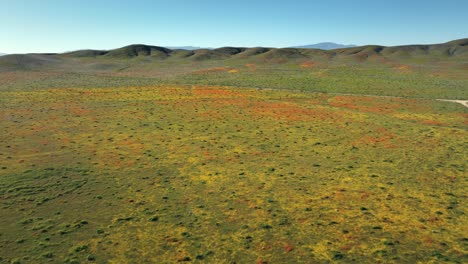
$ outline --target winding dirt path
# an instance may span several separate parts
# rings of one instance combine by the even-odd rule
[[[438,101],[442,101],[449,102],[458,103],[464,105],[466,107],[468,107],[468,100],[455,100],[441,99],[437,99]]]

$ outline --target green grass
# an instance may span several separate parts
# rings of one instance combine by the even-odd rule
[[[431,76],[430,72],[423,69],[413,72],[403,73],[389,67],[379,66],[372,67],[360,65],[325,67],[320,67],[313,69],[300,69],[298,65],[281,65],[274,67],[260,67],[253,71],[241,66],[239,73],[219,72],[197,73],[185,75],[175,79],[176,83],[184,84],[213,85],[211,84],[239,87],[251,87],[281,89],[289,89],[318,92],[380,95],[419,98],[468,98],[468,79],[456,79]]]
[[[299,90],[315,92],[394,96],[411,98],[450,99],[468,99],[468,75],[461,65],[455,62],[447,63],[440,62],[430,63],[412,63],[404,64],[394,61],[358,63],[354,61],[344,62],[339,60],[332,62],[325,61],[295,60],[287,62],[272,60],[255,60],[239,59],[192,62],[147,60],[140,58],[126,60],[104,59],[83,59],[79,67],[66,70],[17,71],[9,72],[1,72],[0,90],[28,90],[54,88],[95,88],[164,85],[176,84],[181,85],[217,85],[239,87]]]

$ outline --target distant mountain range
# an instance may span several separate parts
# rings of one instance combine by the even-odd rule
[[[347,48],[356,47],[356,45],[351,44],[347,45],[330,42],[324,42],[320,43],[314,44],[299,46],[295,46],[291,48],[296,48],[315,49],[330,50],[343,48]]]
[[[6,53],[0,53],[0,56],[7,55]]]

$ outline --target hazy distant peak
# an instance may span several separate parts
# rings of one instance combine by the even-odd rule
[[[0,56],[7,55],[6,53],[0,53]]]
[[[324,42],[320,43],[307,45],[299,46],[292,47],[294,48],[298,48],[315,49],[329,50],[336,49],[345,48],[356,47],[356,45],[350,44],[349,45],[341,44],[330,42]]]

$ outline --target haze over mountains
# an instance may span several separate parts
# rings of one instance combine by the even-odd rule
[[[7,55],[6,53],[0,53],[0,56]]]
[[[307,45],[297,46],[290,47],[293,48],[297,48],[316,49],[328,50],[344,48],[356,47],[356,45],[351,44],[347,45],[330,42],[324,42],[320,43]]]

